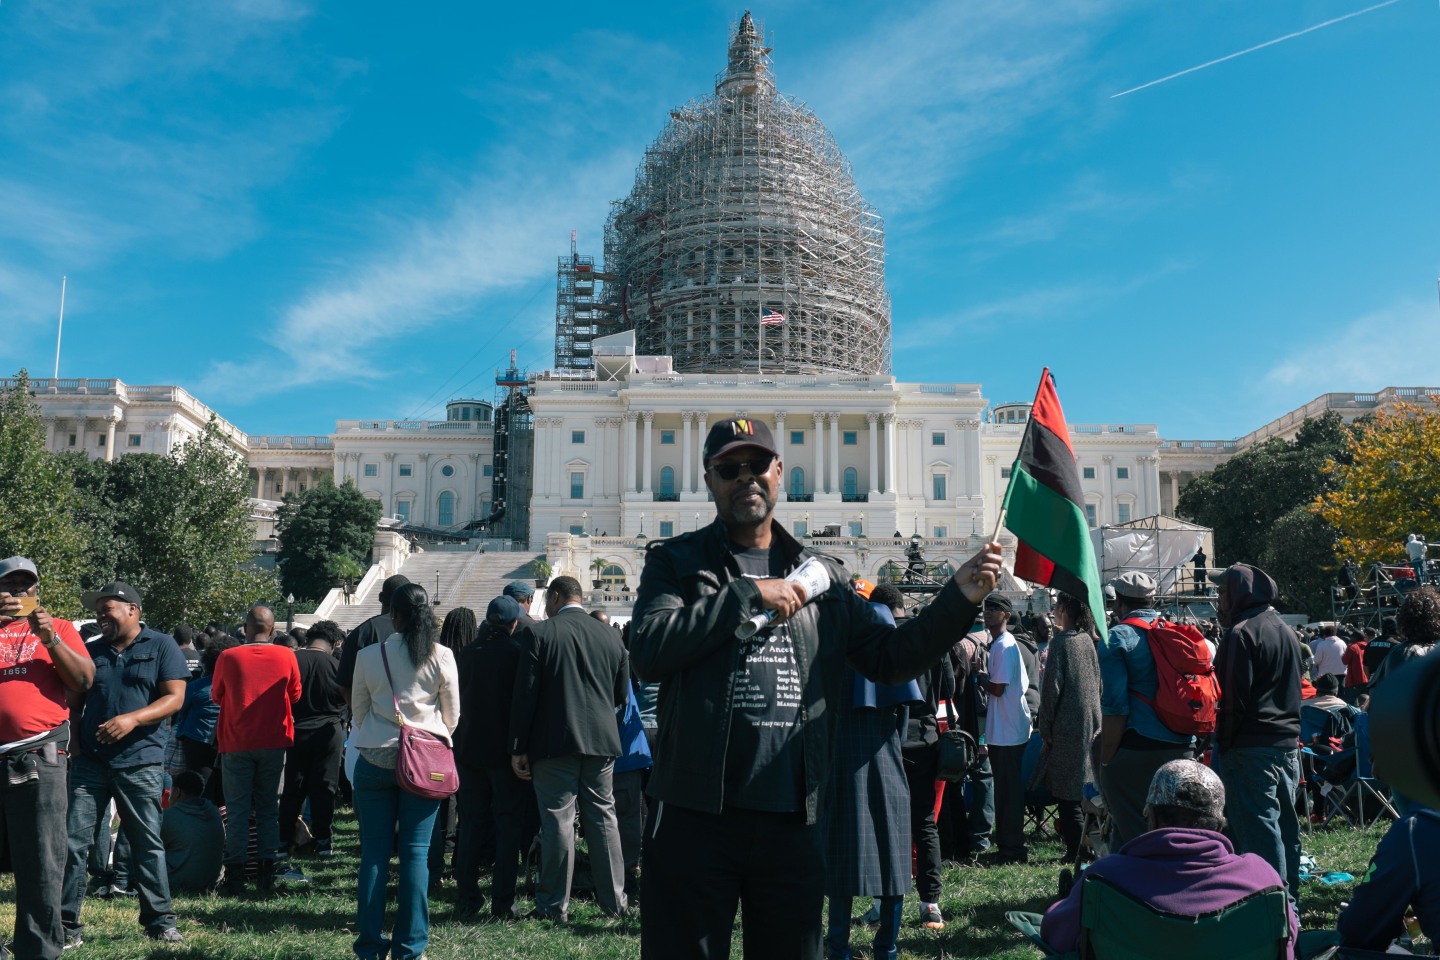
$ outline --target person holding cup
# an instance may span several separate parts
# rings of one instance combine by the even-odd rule
[[[94,666],[72,622],[52,616],[38,600],[38,570],[30,559],[17,556],[0,560],[0,763],[5,773],[0,779],[0,844],[8,849],[15,877],[16,913],[13,947],[16,956],[48,959],[60,956],[64,937],[60,907],[66,852],[68,717],[67,692],[84,693],[93,683]]]

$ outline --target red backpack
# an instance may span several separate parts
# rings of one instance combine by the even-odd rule
[[[1121,622],[1143,632],[1155,663],[1158,680],[1156,695],[1153,701],[1138,694],[1135,695],[1154,709],[1160,722],[1173,733],[1206,736],[1214,732],[1220,689],[1204,637],[1196,627],[1158,619],[1152,624],[1138,618],[1129,618]]]

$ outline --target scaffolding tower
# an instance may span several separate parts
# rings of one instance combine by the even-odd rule
[[[516,350],[511,349],[509,368],[496,376],[497,390],[501,393],[496,402],[492,454],[492,511],[486,522],[490,536],[528,545],[530,501],[533,484],[533,420],[526,393],[528,378],[518,367]]]
[[[555,363],[559,370],[594,370],[592,342],[596,337],[615,332],[619,329],[613,320],[617,308],[601,299],[604,284],[611,276],[597,269],[593,256],[578,255],[576,233],[572,230],[570,254],[559,258],[557,264],[556,332]]]
[[[884,281],[883,220],[861,197],[846,158],[822,123],[804,104],[776,92],[769,53],[748,11],[730,41],[727,69],[717,77],[714,93],[672,111],[670,122],[646,152],[630,195],[614,204],[605,230],[604,255],[607,281],[600,290],[584,281],[594,262],[573,252],[561,263],[557,308],[557,365],[589,369],[588,339],[634,328],[638,353],[671,356],[678,371],[885,374],[891,370],[890,304]]]

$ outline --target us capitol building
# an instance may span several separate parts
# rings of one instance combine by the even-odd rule
[[[992,529],[1029,411],[1029,402],[991,403],[978,383],[905,383],[891,373],[891,306],[885,286],[883,220],[860,196],[846,159],[819,119],[804,105],[775,91],[768,49],[747,12],[734,32],[713,93],[674,110],[605,226],[603,263],[572,248],[557,260],[556,347],[551,368],[526,373],[513,358],[492,400],[457,398],[442,421],[342,420],[325,436],[253,436],[221,419],[221,429],[250,465],[258,516],[326,476],[355,485],[420,540],[483,538],[550,555],[558,571],[586,578],[574,538],[593,539],[631,578],[638,573],[640,539],[678,535],[712,520],[699,452],[709,424],[733,415],[770,423],[785,467],[777,518],[791,531],[845,543],[861,575],[869,573],[863,542],[920,534],[934,557],[966,555]],[[1071,425],[1091,526],[1119,524],[1173,512],[1183,483],[1254,443],[1293,433],[1305,418],[1336,408],[1350,419],[1397,401],[1424,398],[1425,388],[1390,388],[1378,394],[1330,394],[1237,440],[1166,440],[1148,422]],[[50,448],[109,458],[129,452],[165,453],[209,420],[210,408],[177,386],[131,386],[117,380],[36,380],[34,388],[46,421]]]

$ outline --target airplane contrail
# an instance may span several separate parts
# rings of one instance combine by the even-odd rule
[[[1384,0],[1369,7],[1338,17],[1207,62],[1140,85],[1113,95],[1110,99],[1115,99],[1248,54],[1265,48],[1368,13],[1398,3],[1400,0]]]

